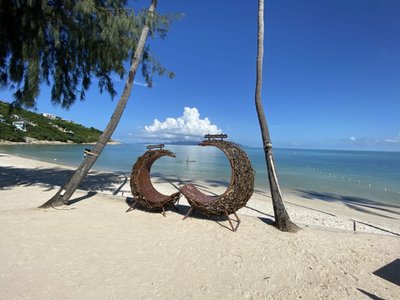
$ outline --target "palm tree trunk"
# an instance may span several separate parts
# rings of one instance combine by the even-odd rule
[[[259,0],[258,5],[258,28],[257,51],[256,74],[256,80],[255,103],[260,126],[267,167],[270,188],[275,218],[275,226],[282,231],[294,232],[299,228],[291,221],[287,212],[282,198],[282,194],[279,185],[272,148],[272,144],[261,98],[262,82],[262,70],[264,46],[264,0]]]
[[[142,56],[144,47],[149,33],[149,25],[146,23],[143,28],[137,45],[123,92],[119,100],[112,116],[106,128],[91,151],[90,155],[87,155],[82,163],[75,172],[70,179],[68,179],[55,195],[49,200],[47,202],[40,206],[40,208],[46,208],[52,206],[58,206],[68,204],[69,200],[98,158],[101,153],[114,132],[121,118],[130,95],[133,86],[134,78]],[[157,0],[151,0],[151,4],[148,10],[149,14],[152,14],[155,10],[157,4]]]

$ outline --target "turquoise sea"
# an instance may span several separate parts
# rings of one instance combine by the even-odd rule
[[[293,191],[307,198],[317,198],[328,201],[347,201],[375,205],[384,204],[400,206],[400,152],[382,152],[292,149],[274,149],[279,178],[282,189]],[[227,185],[230,179],[230,166],[226,157],[219,149],[212,147],[169,145],[165,148],[176,153],[177,158],[163,157],[156,161],[152,169],[152,174],[174,179],[208,181],[211,185],[216,182],[223,182]],[[74,166],[78,166],[83,158],[83,150],[88,145],[1,145],[0,151],[35,158],[41,160]],[[129,174],[132,166],[138,157],[146,151],[145,144],[133,145],[108,145],[96,163],[93,169],[108,171],[117,171]],[[248,155],[256,172],[255,189],[261,191],[267,191],[268,187],[264,154],[262,148],[244,148]]]

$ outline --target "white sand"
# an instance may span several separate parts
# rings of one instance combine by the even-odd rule
[[[71,200],[84,199],[64,208],[40,210],[36,208],[51,197],[68,174],[61,166],[0,153],[0,299],[254,299],[399,299],[400,287],[391,281],[395,281],[394,275],[385,279],[372,273],[400,258],[400,209],[391,207],[373,208],[362,206],[357,210],[342,203],[302,198],[294,192],[285,193],[286,204],[292,220],[303,229],[296,234],[282,233],[266,222],[273,220],[270,199],[266,194],[256,192],[246,207],[239,211],[242,222],[236,233],[229,231],[225,220],[216,221],[198,214],[184,221],[182,217],[186,210],[185,201],[181,200],[180,212],[168,211],[166,219],[160,214],[137,210],[126,213],[129,184],[122,174],[93,173],[82,187],[88,190],[78,190]],[[175,191],[171,184],[154,179],[155,186],[163,193]],[[352,232],[353,219],[371,226],[357,223],[357,233]],[[212,192],[219,193],[223,188],[207,187]],[[87,193],[91,188],[94,195]]]

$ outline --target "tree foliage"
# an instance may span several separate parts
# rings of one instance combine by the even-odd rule
[[[40,85],[44,82],[51,86],[51,101],[68,109],[79,97],[82,101],[85,97],[85,93],[91,85],[93,76],[97,78],[100,91],[106,90],[113,97],[116,93],[112,80],[113,73],[121,77],[125,76],[124,62],[131,59],[144,23],[149,24],[151,37],[158,36],[163,38],[175,16],[167,15],[162,16],[155,14],[147,15],[145,11],[126,9],[126,0],[0,0],[0,87],[9,87],[13,90],[16,104],[33,107],[40,92]],[[165,73],[172,78],[173,73],[168,71],[151,55],[150,48],[146,47],[142,60],[142,73],[148,85],[152,87],[152,75],[156,73],[161,75]]]

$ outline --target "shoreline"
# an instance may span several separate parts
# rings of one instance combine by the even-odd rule
[[[400,173],[396,170],[392,175],[386,176],[387,172],[378,174],[371,174],[374,165],[370,164],[366,172],[355,170],[353,174],[348,174],[349,170],[336,169],[328,163],[319,169],[313,167],[314,161],[300,161],[301,167],[290,169],[293,162],[289,163],[297,152],[292,153],[281,153],[282,159],[279,166],[281,189],[289,192],[296,191],[303,197],[320,198],[324,201],[346,201],[353,202],[358,206],[361,202],[366,205],[381,206],[394,205],[400,208],[400,192],[396,178],[400,179]],[[47,162],[58,163],[76,168],[82,163],[83,151],[86,146],[91,149],[91,145],[79,144],[67,145],[63,144],[57,145],[26,145],[21,146],[17,145],[0,145],[0,151],[12,154],[18,154]],[[99,171],[112,172],[122,172],[129,175],[135,159],[145,151],[143,144],[130,145],[124,144],[117,146],[108,146],[94,167]],[[185,166],[177,159],[174,169],[169,165],[168,175],[178,174],[184,180],[206,180],[210,178],[201,165],[199,171],[199,176],[187,175],[186,169],[190,167],[189,172],[197,166]],[[266,193],[269,192],[267,175],[265,171],[265,164],[260,164],[259,153],[253,152],[254,166],[256,173],[255,188]],[[217,170],[212,175],[214,180],[228,184],[228,174],[223,175]],[[186,149],[174,149],[182,158],[187,156]],[[158,165],[151,170],[154,175],[160,173]],[[393,157],[395,165],[394,170],[399,169],[395,166],[400,162],[397,157]],[[196,164],[203,164],[199,160]],[[379,171],[385,171],[383,167]],[[302,169],[303,173],[298,171]]]
[[[38,140],[30,140],[26,142],[16,142],[0,140],[0,145],[95,145],[96,143],[97,142],[85,143],[81,143],[65,142],[58,141]],[[106,144],[108,145],[120,145],[123,143],[116,141],[111,141]]]
[[[271,226],[273,215],[271,200],[266,193],[255,192],[245,207],[238,211],[241,221],[237,232],[230,232],[228,221],[223,218],[213,218],[197,213],[183,221],[183,217],[190,208],[183,197],[178,204],[179,211],[168,209],[164,218],[159,212],[149,212],[140,208],[126,213],[131,195],[127,175],[92,171],[74,194],[68,207],[41,209],[36,208],[52,196],[73,170],[64,166],[0,152],[0,299],[147,299],[151,298],[180,299],[361,299],[370,295],[384,299],[397,299],[400,289],[395,276],[386,276],[384,270],[397,262],[400,245],[399,209],[352,208],[343,203],[303,198],[295,193],[284,193],[285,201],[290,217],[302,229],[296,233],[283,233]],[[176,191],[173,185],[160,177],[153,177],[152,183],[161,193],[168,194]],[[203,189],[216,193],[224,192],[224,187],[211,185],[206,182],[197,182]],[[357,224],[357,231],[353,232],[350,217],[388,231]]]
[[[326,197],[326,201],[318,197],[312,198],[295,190],[283,189],[284,202],[290,216],[293,221],[300,224],[302,228],[311,226],[318,228],[350,231],[354,231],[354,222],[358,223],[357,232],[362,232],[380,234],[388,234],[394,236],[400,236],[400,224],[399,220],[400,206],[395,205],[391,206],[382,203],[378,205],[366,205],[362,204],[358,207],[344,201],[339,201]],[[93,191],[116,197],[132,197],[129,184],[130,174],[125,172],[109,171],[92,169],[87,177],[94,177],[80,188],[85,191]],[[273,218],[273,208],[269,191],[255,189],[247,205],[238,211],[239,214],[261,218],[267,216]],[[8,166],[20,164],[23,159],[22,165],[31,168],[61,169],[68,170],[71,174],[77,167],[61,163],[36,159],[22,155],[4,153],[0,151],[0,155],[8,157],[13,162]],[[156,189],[165,194],[170,194],[176,192],[176,187],[181,184],[182,178],[170,178],[166,180],[159,176],[155,175],[150,178]],[[217,185],[203,181],[197,181],[192,183],[198,185],[204,193],[221,194],[226,190],[226,186],[222,184]],[[110,178],[110,184],[105,183],[103,187],[97,184],[93,187],[89,185],[96,180],[96,176]],[[185,198],[179,202],[189,206]],[[4,165],[4,159],[0,159],[0,167]],[[60,180],[59,187],[64,181]]]

